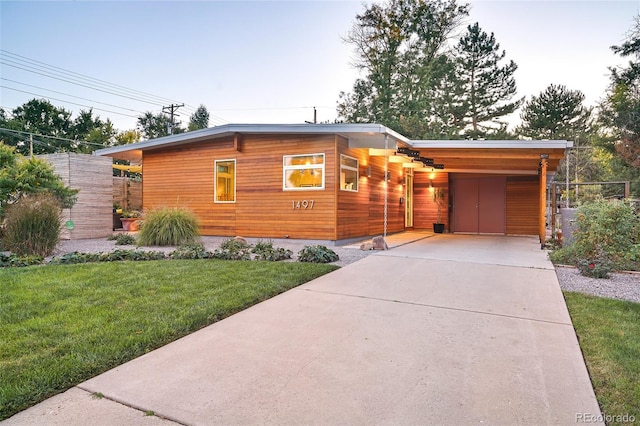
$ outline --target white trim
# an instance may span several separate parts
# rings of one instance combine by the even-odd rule
[[[344,154],[340,154],[340,166],[339,170],[340,176],[339,188],[341,191],[354,192],[359,192],[359,159]],[[342,172],[343,168],[349,171],[355,171],[356,175],[355,183],[356,187],[355,189],[350,189],[342,188],[341,180],[342,178]],[[343,165],[342,160],[344,158],[354,160],[356,164],[355,168],[347,165]]]
[[[316,191],[325,189],[326,161],[325,153],[310,153],[308,154],[295,154],[283,155],[282,186],[283,191]],[[322,174],[322,180],[321,187],[286,187],[287,179],[287,170],[306,170],[308,169],[320,169]],[[312,157],[314,156],[322,156],[322,164],[308,164],[296,165],[286,165],[286,157]]]
[[[214,160],[214,203],[219,204],[231,204],[236,203],[237,191],[237,163],[236,159],[220,159],[218,160]],[[234,162],[233,179],[233,201],[222,201],[217,199],[217,190],[218,184],[217,180],[218,176],[218,162]]]

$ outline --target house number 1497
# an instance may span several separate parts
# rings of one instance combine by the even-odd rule
[[[292,209],[313,209],[314,204],[314,200],[297,200],[292,201]]]

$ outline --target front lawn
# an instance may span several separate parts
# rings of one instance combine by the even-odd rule
[[[96,375],[273,296],[334,270],[335,266],[323,264],[264,262],[240,262],[209,260],[176,260],[172,261],[120,262],[0,269],[0,420]]]
[[[640,304],[585,295],[580,293],[564,292],[566,301],[590,375],[601,410],[605,414],[608,425],[629,424],[630,420],[640,421]]]

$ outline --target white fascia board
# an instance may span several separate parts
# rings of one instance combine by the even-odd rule
[[[135,150],[145,150],[196,142],[201,140],[224,137],[238,133],[243,134],[338,134],[348,139],[365,140],[370,139],[374,146],[379,139],[389,136],[394,144],[398,141],[408,143],[408,139],[400,134],[382,125],[362,123],[363,124],[229,124],[153,139],[138,142],[131,144],[96,150],[93,155],[108,155]]]
[[[565,149],[573,147],[573,142],[564,140],[485,140],[481,141],[475,140],[413,140],[408,143],[414,148],[466,149],[497,149],[501,148],[512,149],[525,149],[529,148],[540,149]]]

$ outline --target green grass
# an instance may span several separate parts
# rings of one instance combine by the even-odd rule
[[[179,260],[173,261],[121,262],[0,269],[0,420],[96,375],[250,306],[335,269],[335,266],[317,264],[262,262],[239,262],[208,260]]]
[[[611,425],[628,423],[616,422],[615,416],[634,416],[636,421],[640,421],[640,304],[601,298],[566,291],[565,298],[591,378],[602,413],[610,417],[607,424]]]

